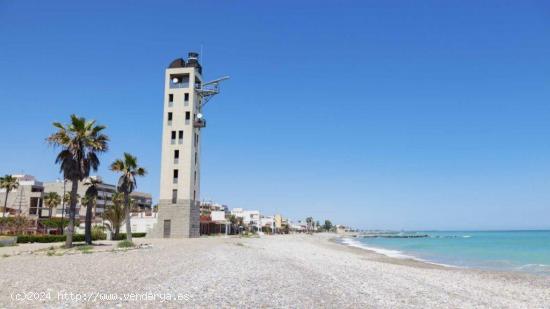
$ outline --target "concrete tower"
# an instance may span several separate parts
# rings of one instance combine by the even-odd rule
[[[159,238],[175,238],[198,237],[200,226],[199,216],[200,184],[200,134],[206,123],[202,117],[201,110],[202,106],[205,102],[205,96],[202,90],[202,68],[198,60],[198,53],[189,52],[187,60],[175,59],[165,71],[165,88],[163,122],[162,145],[160,190],[159,209],[157,222],[149,236]]]

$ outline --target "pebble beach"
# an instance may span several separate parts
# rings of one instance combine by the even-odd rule
[[[391,258],[362,249],[345,246],[334,241],[335,234],[302,235],[263,236],[258,238],[210,237],[191,239],[135,239],[137,249],[117,250],[113,242],[103,241],[81,253],[77,250],[63,252],[49,244],[28,244],[0,248],[0,308],[85,307],[153,308],[159,306],[173,308],[240,308],[244,307],[265,308],[532,308],[550,308],[550,278],[514,272],[495,272],[445,267],[411,260]]]

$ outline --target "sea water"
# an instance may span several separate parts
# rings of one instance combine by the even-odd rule
[[[342,241],[349,245],[370,249],[389,256],[400,258],[412,258],[439,264],[460,267],[499,270],[521,271],[545,275],[550,275],[550,231],[424,231],[396,233],[389,235],[393,237],[361,237],[347,238]],[[428,237],[410,238],[397,238],[397,236],[418,236],[425,235]]]

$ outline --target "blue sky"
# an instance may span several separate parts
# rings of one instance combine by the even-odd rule
[[[0,118],[4,131],[0,157],[0,174],[25,172],[47,181],[59,177],[54,151],[43,141],[53,130],[52,121],[66,121],[72,112],[104,123],[112,140],[99,172],[108,182],[117,179],[108,169],[109,163],[126,151],[137,155],[150,174],[138,183],[140,189],[158,195],[164,70],[171,60],[202,49],[202,62],[206,80],[228,74],[232,77],[205,110],[208,126],[203,133],[202,197],[237,207],[257,209],[267,213],[281,213],[295,219],[309,215],[363,228],[414,229],[495,229],[550,228],[550,5],[545,1],[252,1],[54,1],[0,1]]]

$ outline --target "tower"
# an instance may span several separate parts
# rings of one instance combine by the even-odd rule
[[[175,238],[198,237],[200,228],[199,210],[200,190],[200,132],[207,125],[201,113],[202,108],[210,98],[219,92],[219,82],[225,78],[203,84],[202,75],[202,70],[197,53],[189,52],[187,61],[180,58],[173,61],[165,71],[165,79],[161,166],[159,205],[157,221],[150,234],[151,237],[160,238]]]

